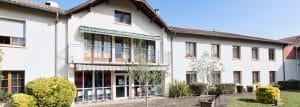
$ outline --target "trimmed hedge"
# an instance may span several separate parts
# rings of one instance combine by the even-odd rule
[[[282,90],[300,90],[300,80],[292,80],[288,81],[278,81],[279,88]]]
[[[235,93],[236,87],[236,85],[232,83],[227,83],[223,84],[215,84],[215,85],[217,89],[221,89],[222,93],[225,94],[231,94]]]
[[[261,86],[257,88],[256,91],[256,98],[258,102],[263,103],[273,103],[273,102],[276,96],[277,101],[281,101],[280,94],[280,90],[278,88],[270,86]]]
[[[37,98],[37,103],[39,107],[70,107],[73,102],[75,98],[76,93],[76,89],[75,85],[66,79],[57,77],[51,77],[49,78],[41,78],[34,80],[30,82],[26,85],[26,93],[30,95],[32,95]]]
[[[19,94],[14,94],[12,97],[12,103],[13,107],[37,107],[37,101],[35,97],[30,95],[25,94],[21,94],[21,93]]]
[[[194,96],[199,96],[206,90],[207,84],[203,83],[194,83],[190,85],[190,88]]]
[[[177,97],[186,96],[190,96],[192,94],[190,88],[188,84],[185,83],[187,82],[182,81],[178,81],[176,80],[170,84],[169,91],[169,96],[172,97]]]

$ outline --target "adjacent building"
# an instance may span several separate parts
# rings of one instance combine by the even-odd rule
[[[77,89],[77,95],[76,102],[87,101],[134,98],[142,96],[141,86],[146,85],[137,80],[135,80],[129,77],[128,70],[134,68],[137,64],[138,52],[142,52],[142,56],[147,62],[152,71],[166,71],[168,75],[163,76],[160,84],[152,84],[152,90],[155,95],[168,95],[168,84],[173,80],[177,80],[186,81],[187,83],[200,82],[201,78],[197,78],[196,72],[191,70],[188,65],[192,59],[199,58],[204,52],[208,52],[211,56],[222,63],[224,67],[224,71],[216,71],[213,76],[216,83],[233,83],[247,85],[268,85],[281,80],[285,80],[285,75],[290,75],[285,72],[284,61],[283,49],[286,43],[279,41],[230,33],[173,27],[169,27],[160,17],[157,10],[153,9],[145,0],[90,0],[83,3],[68,10],[61,9],[51,2],[44,4],[39,4],[24,0],[0,0],[0,47],[4,54],[1,69],[3,71],[2,88],[8,92],[24,92],[24,85],[31,80],[41,77],[49,77],[54,76],[65,77],[76,85]]]

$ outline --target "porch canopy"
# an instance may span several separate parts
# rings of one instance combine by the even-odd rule
[[[138,68],[139,67],[135,65],[131,65],[125,64],[127,65],[117,64],[75,64],[75,68],[76,70],[74,71],[93,71],[97,70],[108,71],[120,71],[137,70]],[[148,65],[148,69],[151,71],[164,71],[168,70],[168,66],[166,65]]]
[[[80,26],[79,29],[81,33],[88,33],[97,34],[106,35],[113,36],[122,37],[133,38],[137,39],[150,40],[161,40],[160,36],[156,36],[150,35],[140,34],[128,32],[113,30],[104,29],[100,28],[89,27],[85,26]]]

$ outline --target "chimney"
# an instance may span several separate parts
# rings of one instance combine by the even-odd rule
[[[159,14],[159,9],[154,9],[154,12],[158,14]]]
[[[47,5],[53,7],[59,8],[59,6],[57,2],[52,1],[48,1],[44,3],[46,4],[44,5]]]

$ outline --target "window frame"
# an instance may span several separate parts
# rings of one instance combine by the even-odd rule
[[[197,71],[186,71],[186,83],[188,84],[192,84],[197,82]],[[192,78],[193,76],[194,78],[195,79]]]
[[[276,81],[276,71],[269,71],[269,83],[275,83]],[[273,74],[272,75],[272,73],[273,73]]]
[[[185,42],[186,54],[186,56],[184,57],[191,58],[196,58],[197,56],[197,43],[195,42]],[[191,50],[191,45],[195,46],[193,48],[193,52],[189,52],[191,51],[190,48]]]
[[[212,83],[217,84],[221,83],[221,71],[215,71],[213,72],[212,73],[212,80],[213,78]],[[219,79],[216,79],[216,77],[217,75]],[[215,81],[218,80],[217,82]]]
[[[211,55],[213,58],[217,58],[220,59],[221,51],[220,53],[221,48],[220,50],[220,44],[211,44]],[[217,53],[216,51],[217,55],[215,57],[214,50],[214,46],[218,47],[217,48]]]
[[[237,84],[242,84],[242,71],[233,71],[234,83]],[[239,82],[234,81],[236,80],[235,75],[235,73],[238,73],[239,77],[239,79],[238,77]]]
[[[114,12],[115,16],[114,14],[115,19],[115,23],[122,24],[131,25],[132,23],[132,16],[130,12],[127,12],[119,10],[115,10]],[[128,15],[129,17],[129,21],[127,21],[129,22],[125,21],[125,15]],[[118,17],[120,20],[118,20],[117,21],[117,16],[119,13],[120,17]]]
[[[14,93],[25,92],[25,71],[2,71],[2,76],[3,74],[3,73],[7,73],[7,78],[5,79],[7,82],[7,86],[5,87],[0,86],[1,90],[3,88],[7,88],[6,92],[9,93]],[[13,78],[12,75],[13,73],[17,73],[17,78]],[[17,80],[16,85],[17,86],[13,85],[13,80]],[[17,92],[12,92],[13,87],[14,88],[17,88]],[[22,78],[19,78],[19,75],[22,75]],[[21,88],[22,89],[20,92],[18,88]],[[3,80],[4,79],[1,79],[1,83]],[[23,85],[21,86],[19,86],[19,84]],[[23,81],[20,81],[21,79]],[[20,83],[18,82],[22,82]],[[3,86],[3,83],[2,84]]]
[[[276,61],[276,52],[275,48],[269,48],[268,51],[268,55],[269,61]],[[273,58],[271,58],[270,53],[272,49],[273,53]]]
[[[259,84],[261,79],[260,78],[260,71],[253,71],[252,74],[252,83],[255,84]],[[256,79],[257,79],[256,81],[254,77],[257,76]],[[254,74],[257,73],[257,75]]]
[[[0,20],[4,20],[16,22],[20,22],[23,23],[23,37],[16,37],[9,35],[1,35],[0,33],[0,37],[7,37],[9,39],[9,43],[5,44],[7,43],[0,43],[0,47],[26,47],[26,21],[23,20],[11,19],[0,17]],[[14,40],[15,39],[18,38],[16,41],[18,41],[19,44],[15,43]]]
[[[232,52],[233,56],[232,54],[233,60],[240,60],[241,58],[241,46],[237,45],[233,45],[232,48]],[[235,54],[235,50],[234,52],[235,48],[235,47],[239,47],[237,48],[238,50],[238,57],[236,59]]]
[[[251,48],[252,60],[257,61],[259,60],[259,48],[257,47],[253,47]],[[254,58],[253,55],[253,49],[256,49],[256,57],[258,58]]]

